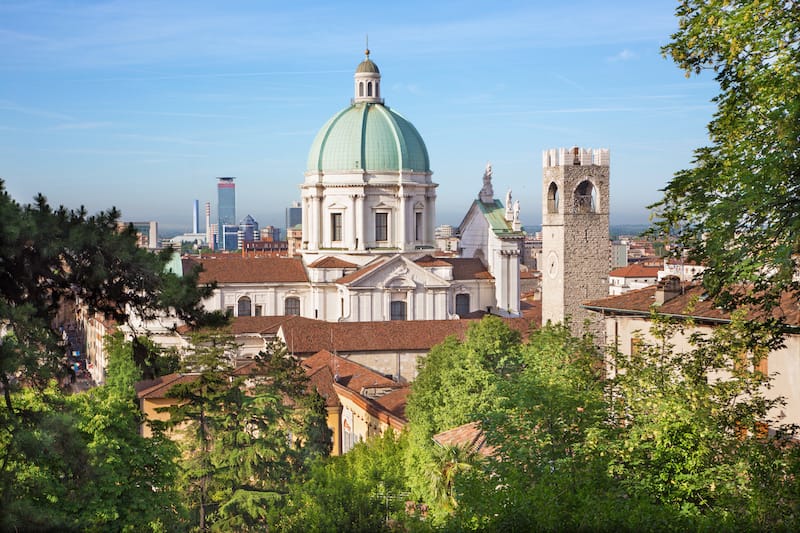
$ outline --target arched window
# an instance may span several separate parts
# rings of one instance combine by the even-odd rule
[[[375,95],[376,97],[380,97],[379,84],[379,83],[377,80],[375,83]]]
[[[462,317],[467,315],[470,311],[470,294],[457,294],[455,299],[456,313],[457,314]]]
[[[251,300],[248,296],[244,296],[238,299],[238,303],[237,316],[251,316]]]
[[[359,97],[363,97],[364,95],[364,86],[363,82],[359,82]]]
[[[367,96],[370,97],[372,96],[372,82],[368,82],[367,85]]]
[[[300,299],[297,297],[289,297],[285,299],[285,309],[284,314],[288,316],[300,316]]]
[[[558,213],[559,205],[559,195],[558,186],[553,181],[548,188],[547,203],[547,207],[548,213],[554,214]]]
[[[406,320],[406,302],[402,301],[391,301],[391,320]]]
[[[586,180],[579,184],[575,191],[574,200],[574,208],[576,213],[595,213],[596,211],[597,193],[595,188],[590,181]]]

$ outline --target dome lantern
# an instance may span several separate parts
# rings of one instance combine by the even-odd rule
[[[378,103],[382,104],[383,100],[380,96],[380,82],[381,76],[377,65],[369,58],[370,51],[367,47],[365,51],[365,59],[358,65],[354,77],[355,82],[353,103]]]

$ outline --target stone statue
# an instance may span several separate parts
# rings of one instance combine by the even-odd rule
[[[513,190],[509,189],[506,194],[505,203],[505,219],[509,222],[513,221],[512,200],[512,191]]]
[[[514,202],[513,212],[513,216],[512,229],[515,231],[521,231],[522,227],[521,222],[519,217],[520,215],[520,204],[518,200]]]
[[[493,189],[491,181],[492,177],[492,168],[490,163],[487,163],[486,169],[483,175],[483,186],[479,194],[479,198],[481,202],[486,203],[492,203],[494,200],[493,193]]]

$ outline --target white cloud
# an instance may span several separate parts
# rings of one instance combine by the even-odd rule
[[[607,58],[608,62],[621,62],[633,60],[638,58],[638,54],[628,49],[624,49],[615,55]]]

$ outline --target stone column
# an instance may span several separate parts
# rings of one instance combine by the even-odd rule
[[[356,222],[355,227],[356,249],[362,251],[365,249],[365,241],[364,230],[366,222],[364,215],[364,194],[355,194],[355,218]]]
[[[403,187],[401,185],[400,190],[400,204],[398,221],[397,226],[397,231],[395,233],[395,237],[401,251],[406,250],[407,236],[407,197]]]
[[[346,233],[343,230],[343,236],[346,235],[346,248],[349,250],[355,250],[357,246],[356,243],[358,239],[357,230],[357,226],[356,205],[358,194],[352,194],[348,196],[350,200],[348,223],[349,227]]]

